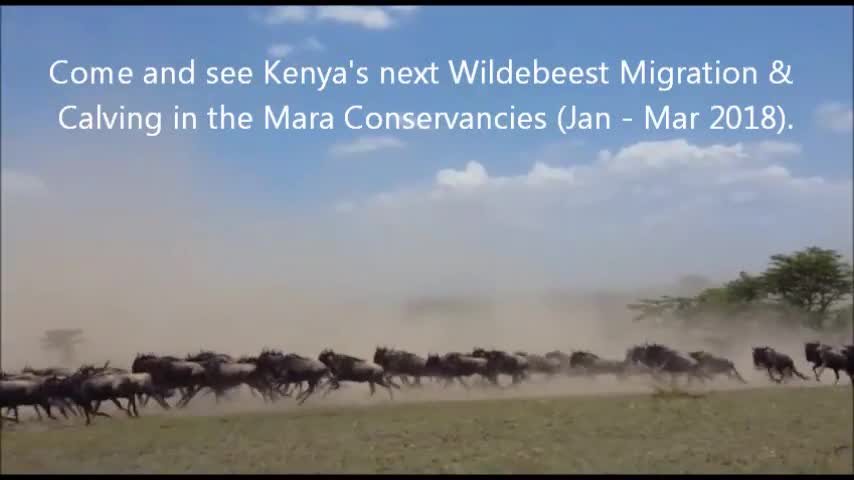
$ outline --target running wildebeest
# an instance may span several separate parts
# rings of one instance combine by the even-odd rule
[[[561,371],[561,361],[556,358],[526,353],[528,352],[518,351],[513,354],[525,358],[528,363],[528,369],[530,373],[537,373],[544,374],[546,378],[550,379]]]
[[[167,391],[178,390],[182,395],[176,405],[179,408],[187,405],[190,400],[200,389],[206,385],[206,371],[198,362],[187,361],[171,356],[158,356],[149,353],[137,355],[132,364],[131,373],[150,373],[155,384],[165,392]]]
[[[786,378],[790,378],[795,375],[804,380],[808,378],[802,374],[797,370],[791,357],[785,354],[779,352],[768,346],[753,347],[752,355],[755,368],[759,370],[767,370],[770,380],[780,383]],[[772,373],[774,370],[780,374],[780,379],[775,378]]]
[[[400,389],[400,386],[393,382],[380,365],[355,357],[336,353],[330,349],[325,349],[318,355],[318,360],[327,366],[332,373],[333,379],[330,383],[330,389],[340,389],[340,382],[345,381],[360,383],[369,383],[371,397],[375,392],[375,385],[380,385],[388,390],[390,398],[394,399],[392,388]]]
[[[259,363],[269,363],[278,387],[284,387],[282,393],[287,396],[290,385],[295,383],[301,391],[296,398],[300,405],[321,386],[322,379],[327,378],[331,381],[331,371],[325,364],[318,360],[291,353],[286,355],[277,350],[265,350],[259,356]],[[302,390],[302,382],[308,383],[306,389]]]
[[[117,373],[108,369],[100,369],[86,365],[65,380],[70,387],[70,395],[74,402],[83,409],[86,419],[86,425],[90,425],[92,416],[110,416],[97,410],[101,402],[109,400],[130,417],[139,417],[136,398],[142,394],[155,398],[165,409],[169,407],[162,398],[161,391],[154,383],[152,376],[147,373]],[[129,402],[127,408],[123,407],[118,400],[124,398]]]
[[[484,358],[478,358],[458,352],[452,352],[441,356],[437,354],[429,354],[425,365],[425,369],[429,375],[444,379],[446,388],[456,379],[464,388],[468,389],[469,385],[462,379],[477,374],[493,385],[497,385],[497,374],[489,368],[488,361]]]
[[[742,383],[747,383],[737,370],[733,362],[725,358],[719,357],[704,351],[695,351],[688,354],[699,363],[699,367],[705,372],[710,375],[722,374],[735,379]]]
[[[380,366],[390,375],[394,375],[399,376],[404,385],[410,385],[408,376],[414,377],[414,385],[421,386],[421,377],[425,375],[425,371],[426,359],[413,353],[384,347],[377,347],[373,358],[373,362]]]
[[[569,367],[575,371],[588,375],[613,374],[622,380],[626,372],[626,362],[623,361],[603,359],[597,355],[587,351],[574,351],[569,358]]]
[[[266,400],[275,399],[269,373],[258,367],[257,359],[248,357],[243,359],[233,360],[231,356],[212,353],[208,355],[199,355],[188,357],[189,360],[198,361],[205,370],[205,387],[213,391],[217,403],[230,390],[246,385],[254,395],[256,391]]]
[[[40,416],[39,407],[44,409],[48,418],[56,420],[51,411],[52,399],[61,380],[53,376],[48,377],[22,376],[20,377],[7,377],[0,381],[0,409],[7,408],[14,412],[14,418],[2,418],[19,422],[19,414],[18,407],[23,406],[32,406]]]
[[[649,368],[654,378],[659,378],[662,373],[669,373],[671,382],[675,382],[679,376],[683,376],[689,384],[696,380],[703,381],[713,378],[701,368],[701,363],[689,356],[684,355],[670,348],[660,344],[646,344],[636,345],[627,351],[626,364],[638,364]]]
[[[556,361],[559,365],[559,370],[565,374],[571,376],[577,373],[571,366],[571,355],[558,350],[554,350],[545,354],[545,358],[551,361]]]
[[[487,369],[497,374],[505,374],[511,377],[512,385],[518,385],[523,380],[527,378],[528,361],[524,357],[497,350],[486,350],[482,348],[476,348],[472,351],[471,356],[477,358],[482,358],[487,360]]]
[[[838,384],[839,378],[839,371],[841,370],[847,373],[854,385],[854,369],[850,368],[850,357],[848,347],[844,347],[837,351],[832,346],[816,342],[809,342],[805,344],[805,354],[807,361],[813,364],[812,368],[815,375],[816,381],[820,381],[820,376],[827,367],[833,370],[836,378],[834,384]]]

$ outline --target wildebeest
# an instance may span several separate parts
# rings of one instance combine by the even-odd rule
[[[504,374],[510,376],[513,385],[518,385],[523,380],[527,378],[528,361],[524,357],[499,350],[488,350],[481,348],[476,348],[472,351],[471,356],[477,358],[483,358],[487,360],[487,369],[496,374]]]
[[[373,362],[383,368],[387,374],[399,376],[404,385],[409,385],[408,376],[414,377],[414,385],[421,386],[421,377],[426,375],[425,367],[426,363],[426,359],[416,354],[400,350],[393,349],[385,347],[376,347]]]
[[[551,361],[556,361],[559,365],[560,371],[567,375],[571,375],[576,372],[571,368],[571,355],[558,350],[554,350],[546,353],[545,358]]]
[[[561,361],[556,358],[526,353],[528,352],[518,351],[513,354],[525,358],[528,363],[528,371],[531,373],[537,373],[544,374],[547,378],[551,378],[561,371]]]
[[[626,371],[626,363],[622,361],[604,359],[593,353],[583,350],[572,352],[569,358],[569,365],[571,369],[588,375],[609,374],[613,374],[622,379]]]
[[[164,391],[177,390],[182,394],[176,406],[180,407],[185,406],[198,391],[206,385],[206,373],[202,365],[197,362],[182,360],[172,356],[159,356],[149,353],[137,355],[132,364],[131,373],[149,373],[156,385]]]
[[[627,351],[626,364],[640,364],[650,369],[654,377],[659,377],[662,372],[670,375],[671,382],[675,381],[678,376],[684,376],[690,384],[694,379],[702,381],[713,378],[702,369],[700,363],[692,357],[684,355],[666,346],[656,343],[650,344],[646,343],[642,345],[636,345]]]
[[[188,360],[198,361],[205,370],[205,382],[204,386],[214,392],[217,404],[227,391],[246,384],[252,393],[258,392],[266,400],[275,400],[271,382],[271,374],[257,365],[257,358],[249,357],[234,360],[229,355],[211,353],[210,355],[200,355],[188,357]]]
[[[23,406],[32,406],[41,417],[38,406],[45,410],[47,416],[52,419],[57,419],[51,414],[52,398],[56,396],[57,390],[61,383],[60,379],[55,376],[43,377],[28,375],[16,377],[8,375],[0,381],[0,409],[7,408],[14,412],[14,418],[7,418],[19,423],[19,414],[18,407]]]
[[[699,367],[706,373],[710,375],[722,374],[735,379],[742,383],[747,383],[737,370],[733,362],[725,358],[716,356],[704,351],[695,351],[688,354],[699,363]]]
[[[142,394],[156,399],[163,407],[169,409],[162,397],[161,391],[155,384],[151,375],[147,373],[119,373],[86,365],[65,380],[66,384],[70,387],[69,394],[75,403],[83,409],[86,419],[86,424],[90,425],[92,416],[110,416],[97,410],[101,402],[108,400],[115,404],[119,409],[125,411],[129,417],[139,417],[136,398]],[[128,401],[127,408],[123,407],[119,401],[122,397]]]
[[[778,352],[769,346],[762,346],[760,347],[753,347],[752,354],[754,367],[759,370],[763,369],[767,371],[770,379],[778,383],[782,382],[785,378],[790,378],[795,375],[804,380],[808,379],[797,370],[791,357],[783,353]],[[772,373],[774,370],[780,374],[780,379],[775,378]]]
[[[284,387],[283,394],[288,395],[288,390],[291,384],[297,385],[301,390],[296,398],[300,404],[304,403],[311,394],[320,386],[324,378],[330,378],[331,370],[321,361],[291,353],[285,355],[281,351],[264,349],[258,358],[259,364],[269,364],[274,376],[274,380],[280,387]],[[308,383],[306,389],[302,390],[302,382]]]
[[[340,387],[340,382],[346,381],[369,384],[371,395],[375,394],[375,385],[379,385],[387,389],[392,400],[393,394],[392,388],[400,389],[400,386],[393,382],[387,375],[383,368],[375,363],[351,356],[337,353],[330,349],[325,349],[318,355],[318,360],[327,366],[332,373],[333,379],[330,385],[330,389],[336,389]]]
[[[444,355],[433,354],[429,354],[425,366],[425,370],[431,375],[445,380],[445,387],[449,386],[455,378],[464,388],[469,389],[469,385],[462,379],[477,374],[492,384],[497,386],[497,374],[489,368],[488,361],[484,358],[478,358],[458,352],[451,352]]]
[[[820,381],[820,376],[827,367],[833,370],[836,378],[834,384],[837,384],[839,380],[839,371],[842,370],[848,374],[854,385],[854,368],[851,368],[851,356],[849,352],[854,348],[846,346],[836,351],[832,346],[816,342],[809,342],[805,344],[805,354],[807,361],[813,364],[812,368],[815,375],[816,381]]]

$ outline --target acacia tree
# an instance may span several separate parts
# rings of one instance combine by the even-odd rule
[[[794,253],[773,255],[769,267],[760,276],[741,272],[738,278],[719,287],[707,288],[694,297],[662,297],[657,300],[643,300],[627,307],[641,313],[634,318],[638,320],[651,316],[665,316],[679,320],[702,321],[707,318],[720,317],[736,319],[762,311],[774,313],[775,318],[784,322],[806,320],[807,325],[818,330],[823,327],[844,328],[853,321],[850,304],[838,311],[835,306],[852,293],[852,266],[842,259],[841,255],[833,250],[811,247]]]
[[[45,331],[41,339],[42,349],[46,351],[58,352],[63,365],[72,365],[76,360],[76,346],[83,342],[83,330],[79,329],[56,329]]]
[[[813,327],[820,327],[831,307],[852,293],[852,266],[844,261],[838,252],[817,247],[811,247],[791,254],[780,254],[771,256],[771,265],[763,274],[763,281],[768,292],[780,298],[783,302],[808,314]]]

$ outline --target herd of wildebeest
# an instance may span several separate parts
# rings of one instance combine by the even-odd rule
[[[129,371],[106,364],[102,366],[84,365],[73,371],[65,368],[36,369],[28,367],[16,374],[0,372],[0,411],[7,409],[2,420],[19,421],[19,406],[32,406],[40,419],[42,409],[53,420],[52,408],[56,408],[64,417],[84,415],[88,426],[94,416],[110,417],[99,409],[108,400],[132,417],[139,416],[138,403],[144,406],[152,399],[164,409],[183,408],[201,392],[214,393],[217,403],[229,391],[244,385],[269,403],[291,396],[301,405],[316,391],[322,391],[324,397],[345,382],[368,383],[372,396],[377,386],[387,389],[390,397],[394,398],[393,389],[421,387],[423,378],[448,386],[454,383],[470,389],[467,379],[475,379],[481,388],[509,388],[531,379],[536,375],[541,378],[614,376],[620,380],[635,376],[676,383],[704,382],[720,375],[746,384],[731,360],[703,351],[684,353],[658,343],[645,343],[631,347],[623,360],[602,358],[587,351],[553,351],[542,355],[477,348],[468,353],[429,354],[426,358],[410,352],[377,346],[372,361],[324,349],[316,359],[265,348],[256,356],[233,357],[227,354],[205,351],[182,358],[149,354],[136,354]],[[833,370],[838,384],[840,371],[846,373],[854,385],[854,345],[834,347],[817,342],[805,343],[806,360],[812,364],[816,382],[826,368]],[[754,368],[765,371],[772,380],[779,383],[797,377],[808,380],[796,367],[791,357],[768,346],[752,348]],[[511,383],[502,385],[498,379],[509,376]],[[177,396],[173,405],[168,401]]]

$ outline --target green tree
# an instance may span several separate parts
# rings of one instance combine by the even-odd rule
[[[790,254],[779,254],[771,256],[771,264],[761,277],[768,292],[779,297],[783,302],[808,314],[813,327],[820,327],[829,309],[852,292],[852,268],[837,251],[815,247],[810,248]]]

